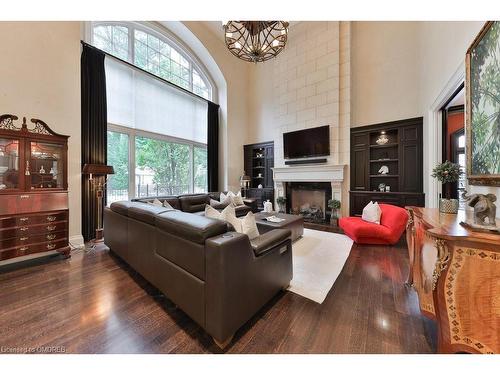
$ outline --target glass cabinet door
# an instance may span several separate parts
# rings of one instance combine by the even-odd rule
[[[19,140],[0,137],[0,191],[4,191],[19,189],[20,187],[19,162]]]
[[[60,144],[56,144],[44,142],[40,142],[30,141],[30,156],[26,166],[26,172],[31,190],[40,189],[64,189],[64,157],[63,159],[64,146]]]

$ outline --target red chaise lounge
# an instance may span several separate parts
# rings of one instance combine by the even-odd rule
[[[379,204],[381,211],[380,225],[362,220],[361,217],[348,217],[340,218],[339,225],[348,236],[355,242],[359,244],[369,244],[392,245],[396,244],[399,240],[405,229],[408,219],[408,215],[405,209],[396,206],[385,204]]]

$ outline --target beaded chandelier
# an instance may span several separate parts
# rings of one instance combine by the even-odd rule
[[[275,57],[283,50],[287,41],[288,27],[289,23],[284,21],[229,21],[223,25],[225,33],[225,42],[227,47],[232,54],[241,59],[250,62],[262,62]]]

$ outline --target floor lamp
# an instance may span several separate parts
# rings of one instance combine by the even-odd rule
[[[107,175],[114,174],[114,170],[112,166],[105,165],[99,164],[85,164],[82,171],[82,174],[90,176],[89,181],[92,187],[96,191],[97,207],[97,227],[95,233],[95,238],[93,241],[94,245],[99,242],[103,242],[104,238],[103,236],[102,219],[103,203],[104,193],[104,188],[107,182]],[[104,184],[100,178],[96,179],[95,180],[94,176],[104,176]]]

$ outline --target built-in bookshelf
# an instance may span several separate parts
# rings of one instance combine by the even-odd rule
[[[351,128],[351,176],[350,207],[351,215],[360,215],[364,206],[371,200],[388,203],[400,206],[411,205],[424,206],[423,180],[422,131],[422,118],[411,119],[355,128]]]

